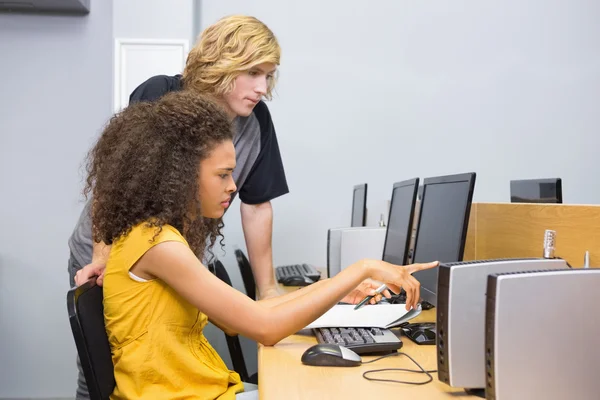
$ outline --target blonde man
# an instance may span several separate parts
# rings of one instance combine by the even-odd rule
[[[152,77],[135,89],[130,97],[130,103],[157,100],[167,93],[184,89],[193,91],[212,98],[223,107],[233,124],[235,131],[233,140],[236,153],[236,167],[232,175],[238,190],[232,194],[229,204],[239,195],[243,230],[253,273],[261,300],[278,295],[274,278],[271,246],[273,214],[271,200],[289,192],[274,127],[269,111],[263,99],[270,99],[275,85],[276,68],[280,63],[281,49],[275,36],[266,25],[254,17],[235,15],[223,18],[203,31],[198,41],[190,53],[182,75],[169,76],[163,75]],[[95,275],[99,275],[100,284],[110,248],[102,243],[92,243],[91,200],[84,209],[69,241],[70,252],[69,269],[71,285],[79,285]],[[77,399],[89,398],[81,369],[78,381]]]

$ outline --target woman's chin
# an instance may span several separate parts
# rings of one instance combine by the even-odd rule
[[[221,210],[216,210],[212,212],[208,213],[206,213],[202,216],[205,218],[214,219],[218,219],[223,217],[224,213],[225,210],[223,209]]]

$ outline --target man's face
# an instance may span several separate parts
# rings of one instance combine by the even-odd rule
[[[270,82],[273,78],[276,68],[275,64],[271,63],[262,63],[246,71],[241,72],[234,80],[234,89],[223,96],[227,112],[231,118],[238,116],[249,116],[256,105],[266,94]]]

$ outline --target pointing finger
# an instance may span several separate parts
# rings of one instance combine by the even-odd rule
[[[433,262],[417,264],[414,264],[407,266],[408,271],[411,275],[415,272],[429,269],[439,266],[439,261],[435,261]]]

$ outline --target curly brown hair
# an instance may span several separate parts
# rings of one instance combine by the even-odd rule
[[[171,225],[180,231],[198,257],[202,259],[208,239],[210,250],[221,233],[223,225],[222,219],[212,219],[201,217],[198,190],[199,162],[208,157],[216,145],[232,139],[233,135],[232,125],[221,108],[206,97],[187,91],[168,93],[155,102],[143,102],[130,105],[111,119],[87,158],[87,183],[83,193],[87,196],[92,195],[93,240],[110,244],[130,232],[133,227],[144,222],[157,228],[157,236],[165,224]],[[197,214],[199,218],[190,218]]]

